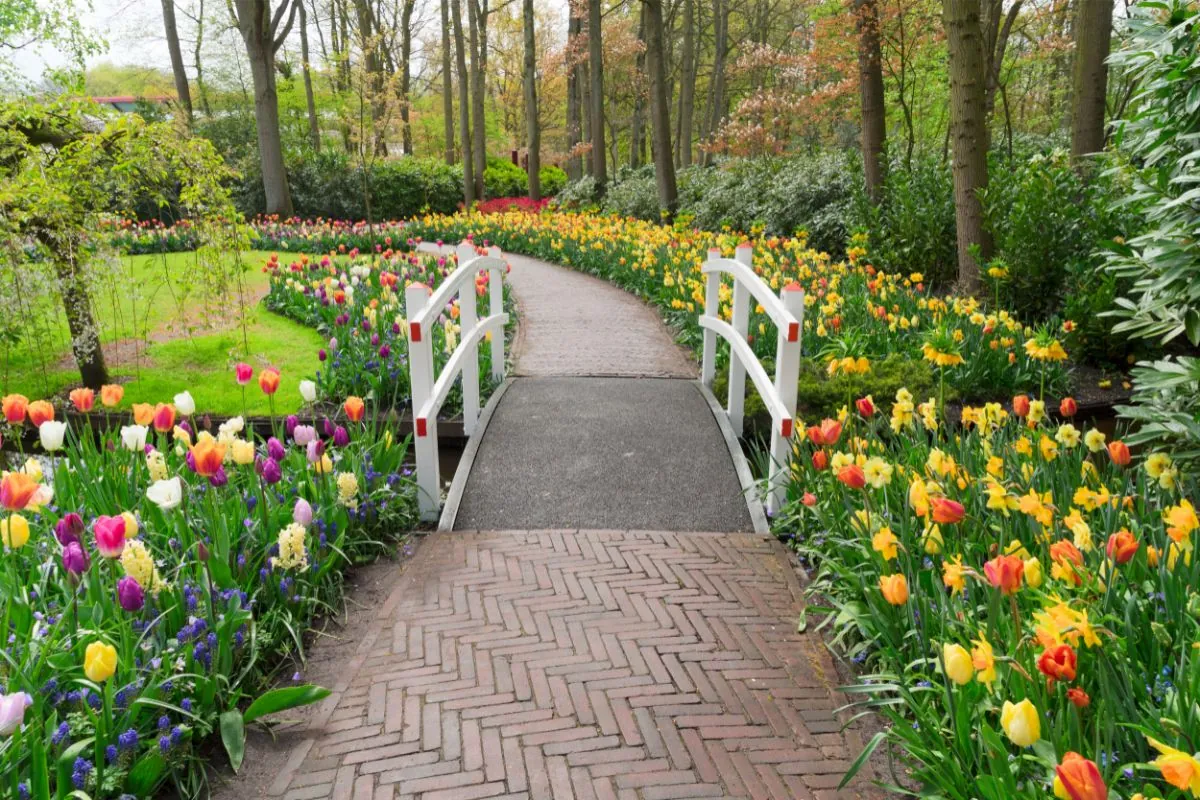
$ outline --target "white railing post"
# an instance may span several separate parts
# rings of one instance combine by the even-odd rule
[[[799,369],[801,356],[801,343],[804,309],[804,291],[800,285],[792,283],[780,290],[780,297],[786,310],[796,319],[785,328],[781,327],[778,332],[775,385],[776,391],[789,416],[773,426],[771,440],[771,462],[769,471],[767,507],[768,513],[775,513],[786,500],[786,490],[790,469],[791,447],[796,411]]]
[[[419,509],[421,519],[427,521],[436,520],[440,507],[440,475],[437,444],[436,415],[430,420],[418,415],[432,393],[434,384],[432,341],[432,331],[418,320],[429,299],[430,289],[422,283],[414,283],[405,289],[406,314],[409,321],[409,357]]]
[[[474,433],[479,419],[480,403],[478,348],[477,344],[471,344],[469,353],[462,370],[463,412],[464,434],[469,437]],[[473,341],[470,337],[477,325],[478,316],[474,279],[466,286],[459,291],[459,314],[462,342]]]
[[[737,355],[731,351],[729,370],[728,403],[728,413],[732,429],[736,435],[741,436],[744,428],[744,410],[746,367]],[[742,340],[746,340],[748,332],[750,289],[735,277],[733,287],[733,297],[731,325]],[[752,248],[747,242],[736,249],[735,260],[749,268],[752,263]]]
[[[704,329],[703,334],[702,365],[701,380],[704,385],[711,387],[715,376],[717,335],[715,331]],[[706,277],[705,314],[714,318],[718,317],[719,311],[721,275],[717,272],[711,272]],[[708,252],[709,261],[721,258],[719,248],[711,248]]]
[[[504,270],[498,266],[491,266],[489,270],[489,298],[490,302],[489,315],[498,316],[504,313],[503,294]],[[494,380],[499,381],[503,379],[505,372],[505,338],[502,331],[500,335],[492,334],[491,339],[491,358],[492,364],[491,373]],[[498,247],[491,247],[488,254],[500,260],[501,254]]]

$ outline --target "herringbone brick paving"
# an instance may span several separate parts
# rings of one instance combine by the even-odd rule
[[[795,630],[801,603],[796,578],[779,544],[760,534],[597,532],[442,532],[429,537],[376,616],[329,698],[319,707],[268,793],[292,800],[311,798],[462,800],[493,797],[618,800],[714,797],[832,798],[857,796],[834,791],[859,746],[832,713],[840,703],[831,664],[818,639]]]

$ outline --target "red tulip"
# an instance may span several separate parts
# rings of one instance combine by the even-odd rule
[[[1069,800],[1107,800],[1108,791],[1096,764],[1074,752],[1066,752],[1062,761],[1056,768],[1056,786],[1060,784]]]
[[[862,468],[855,464],[851,464],[840,469],[837,474],[837,479],[847,486],[854,489],[862,489],[866,484],[865,474]]]
[[[1113,559],[1119,564],[1125,564],[1133,558],[1139,548],[1139,543],[1132,533],[1126,529],[1121,529],[1109,537],[1106,550],[1108,556]]]
[[[244,386],[248,384],[252,378],[253,374],[253,368],[248,364],[240,361],[235,367],[235,377],[238,384]]]
[[[817,499],[815,495],[810,492],[805,492],[802,497],[801,501],[803,505],[811,507],[817,505]]]
[[[173,405],[160,403],[155,408],[153,418],[153,425],[156,431],[161,433],[165,433],[173,430],[176,417],[176,411]]]
[[[1013,412],[1017,416],[1023,418],[1027,416],[1030,410],[1030,399],[1027,395],[1021,394],[1014,397],[1012,401]]]
[[[1090,697],[1083,689],[1077,688],[1070,688],[1067,692],[1067,696],[1070,702],[1078,708],[1083,709],[1090,705]]]
[[[1078,409],[1076,401],[1070,397],[1066,397],[1061,400],[1059,408],[1060,415],[1067,418],[1073,417],[1077,413]]]
[[[828,454],[823,450],[818,450],[812,454],[812,463],[814,468],[818,471],[824,471],[828,466]]]
[[[840,437],[842,429],[842,424],[835,420],[827,418],[823,420],[819,426],[810,426],[807,431],[810,441],[817,446],[827,446],[835,444]]]
[[[1067,643],[1056,645],[1043,651],[1037,661],[1037,669],[1052,680],[1067,682],[1073,681],[1076,676],[1077,656],[1073,648]]]
[[[856,407],[860,415],[864,417],[871,417],[875,412],[875,407],[871,398],[869,397],[858,398],[856,402]]]

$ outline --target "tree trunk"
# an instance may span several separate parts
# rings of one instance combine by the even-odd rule
[[[441,0],[440,5],[442,31],[441,44],[442,52],[444,139],[444,160],[449,165],[454,165],[456,158],[451,45],[451,27],[449,9],[449,0]]]
[[[311,75],[305,0],[299,0],[299,15],[303,81],[305,90],[306,103],[310,142],[315,153],[320,151],[320,129],[316,110],[314,93]]]
[[[1105,143],[1105,111],[1107,96],[1107,69],[1106,62],[1110,49],[1112,30],[1113,3],[1109,0],[1081,0],[1078,5],[1075,27],[1075,66],[1073,79],[1072,118],[1072,156],[1078,160],[1081,156],[1102,151]]]
[[[713,73],[710,85],[708,133],[710,137],[716,135],[725,117],[725,63],[728,50],[728,23],[729,9],[728,0],[713,0],[714,26],[714,58]],[[705,152],[703,162],[706,166],[712,163],[712,152]]]
[[[670,105],[667,91],[662,0],[643,0],[642,6],[646,37],[646,54],[647,68],[650,78],[650,99],[653,135],[653,152],[659,203],[671,218],[677,209],[677,186],[671,142]]]
[[[601,0],[588,0],[588,34],[590,94],[591,110],[589,123],[590,127],[592,149],[591,153],[592,173],[599,195],[603,195],[607,183],[605,137],[604,93],[603,70],[603,50],[601,37],[602,21]]]
[[[537,201],[541,199],[540,176],[540,131],[536,82],[536,55],[535,20],[533,0],[523,0],[524,53],[524,92],[528,147],[527,165],[528,173],[528,192],[530,200]]]
[[[413,155],[413,140],[410,120],[411,90],[412,21],[415,5],[415,0],[405,0],[402,11],[401,28],[400,100],[401,104],[400,112],[402,129],[402,143],[403,153],[409,156]]]
[[[679,132],[676,147],[679,167],[686,168],[692,164],[693,119],[695,98],[696,73],[694,0],[682,0],[683,4],[682,26],[683,30],[681,61],[681,73],[679,99]]]
[[[642,165],[643,135],[645,108],[645,97],[639,81],[633,85],[634,101],[630,127],[630,143],[629,164],[631,168],[636,169]],[[635,58],[635,75],[645,75],[647,70],[645,20],[646,11],[643,6],[639,15],[639,24],[637,34],[639,42],[644,46]]]
[[[212,112],[203,71],[201,55],[204,31],[204,0],[200,0],[196,20],[196,37],[193,52],[193,63],[196,76],[196,83],[200,98],[201,108],[206,117],[212,117]]]
[[[384,88],[384,78],[380,62],[380,32],[371,7],[368,0],[355,0],[355,4],[359,33],[360,44],[363,54],[363,66],[368,97],[367,101],[371,107],[373,135],[373,150],[375,156],[386,157],[388,153],[385,121],[387,114],[387,104]]]
[[[950,91],[950,133],[953,155],[952,167],[956,216],[959,290],[969,294],[977,291],[980,284],[980,265],[971,251],[978,246],[983,261],[990,257],[991,239],[985,227],[979,192],[988,186],[987,160],[988,136],[984,98],[987,79],[980,25],[979,0],[943,0],[944,23],[948,39]]]
[[[166,38],[178,100],[185,114],[187,125],[191,126],[193,115],[193,108],[189,85],[183,59],[176,21],[174,0],[161,0]]]
[[[858,44],[859,84],[862,121],[861,145],[867,194],[873,202],[878,203],[882,192],[884,167],[883,158],[886,132],[885,123],[884,88],[880,42],[879,15],[876,0],[855,0],[856,21],[859,38]]]
[[[480,2],[486,4],[486,0],[467,0],[470,25],[471,63],[470,67],[471,81],[472,116],[474,120],[473,137],[474,181],[476,198],[481,200],[485,198],[486,140],[485,89],[487,40],[486,35],[486,24],[487,14],[486,5],[480,7]]]
[[[568,158],[566,164],[566,171],[571,181],[579,180],[582,176],[582,166],[581,159],[576,150],[581,140],[582,118],[580,65],[574,61],[578,58],[577,48],[582,27],[582,19],[575,14],[574,4],[572,4],[568,27],[568,52],[573,60],[567,66],[567,113],[566,127]]]
[[[459,101],[459,126],[461,134],[464,204],[469,211],[476,199],[472,155],[472,141],[469,110],[470,106],[469,75],[466,63],[466,50],[462,25],[460,0],[450,0],[454,31]]]
[[[110,382],[100,340],[100,329],[94,318],[91,301],[81,266],[78,262],[78,243],[60,241],[50,235],[38,235],[39,239],[52,255],[71,339],[72,351],[84,385],[95,390]]]
[[[266,214],[292,215],[293,209],[281,144],[275,75],[274,56],[291,27],[296,9],[294,2],[283,3],[272,13],[268,0],[235,0],[238,27],[246,47],[254,89],[254,100],[257,134],[265,197],[265,210]]]

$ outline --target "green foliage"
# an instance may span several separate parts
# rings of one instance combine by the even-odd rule
[[[489,199],[493,198],[522,196],[528,194],[528,177],[525,171],[509,160],[490,156],[487,160],[487,166],[484,172],[485,197]]]
[[[539,173],[539,178],[541,193],[543,197],[552,197],[556,195],[566,186],[568,179],[565,171],[558,167],[553,165],[548,165],[540,168]]]
[[[1118,280],[1132,282],[1111,314],[1118,321],[1113,330],[1166,344],[1184,340],[1194,347],[1200,344],[1200,245],[1195,233],[1200,225],[1200,180],[1197,176],[1200,134],[1200,29],[1196,24],[1198,12],[1194,3],[1174,0],[1141,4],[1129,22],[1129,42],[1111,57],[1112,64],[1140,87],[1134,102],[1135,111],[1117,126],[1117,141],[1130,160],[1114,172],[1131,184],[1130,192],[1117,206],[1141,206],[1147,223],[1146,232],[1113,249],[1107,267]],[[1141,440],[1169,442],[1181,448],[1188,461],[1200,458],[1200,401],[1195,360],[1168,358],[1140,365],[1135,374],[1137,381],[1136,407],[1125,412],[1143,423]]]

